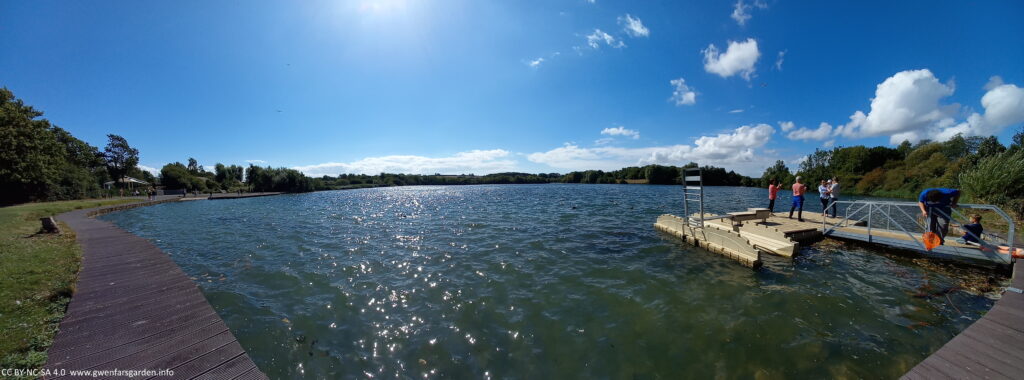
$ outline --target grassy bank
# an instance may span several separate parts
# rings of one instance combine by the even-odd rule
[[[77,209],[130,202],[133,200],[80,200],[27,204],[0,208],[0,368],[39,368],[46,362],[46,351],[50,346],[73,290],[81,259],[81,249],[76,242],[74,232],[62,225],[62,235],[41,234],[39,218]]]

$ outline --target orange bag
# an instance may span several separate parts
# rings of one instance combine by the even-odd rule
[[[923,233],[922,239],[924,244],[927,251],[930,251],[941,244],[941,237],[937,233],[930,231]]]

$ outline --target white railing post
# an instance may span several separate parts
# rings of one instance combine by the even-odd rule
[[[868,208],[868,215],[867,228],[868,242],[872,242],[872,237],[871,233],[872,229],[872,217],[873,205],[869,203]]]
[[[887,209],[886,216],[887,214],[886,225],[886,230],[891,230],[890,222],[891,218],[891,209],[892,205],[890,203],[888,206],[887,204]]]

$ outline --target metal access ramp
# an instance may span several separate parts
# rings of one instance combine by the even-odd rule
[[[1015,247],[1015,239],[1016,229],[1012,218],[996,206],[980,204],[962,204],[947,215],[938,210],[933,211],[950,220],[948,233],[944,244],[928,251],[920,237],[927,229],[925,222],[916,217],[921,214],[917,202],[876,201],[858,200],[856,201],[832,201],[843,210],[843,218],[834,222],[827,222],[823,217],[821,229],[824,236],[859,241],[918,252],[928,257],[961,261],[983,266],[1006,265],[1013,263],[1015,259],[1009,254],[1000,253],[1002,249]],[[964,214],[969,212],[960,210],[976,210],[985,216],[982,221],[985,230],[982,236],[974,236],[980,243],[956,243],[956,238],[963,236],[962,227],[969,219]],[[859,220],[867,223],[861,226],[852,225],[851,220]],[[1001,221],[990,219],[997,215]]]

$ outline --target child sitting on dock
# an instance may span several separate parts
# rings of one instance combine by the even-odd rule
[[[970,217],[971,223],[961,226],[964,233],[963,237],[957,239],[957,243],[965,244],[969,243],[980,244],[979,238],[983,233],[983,227],[980,222],[982,218],[980,214],[972,214]]]

